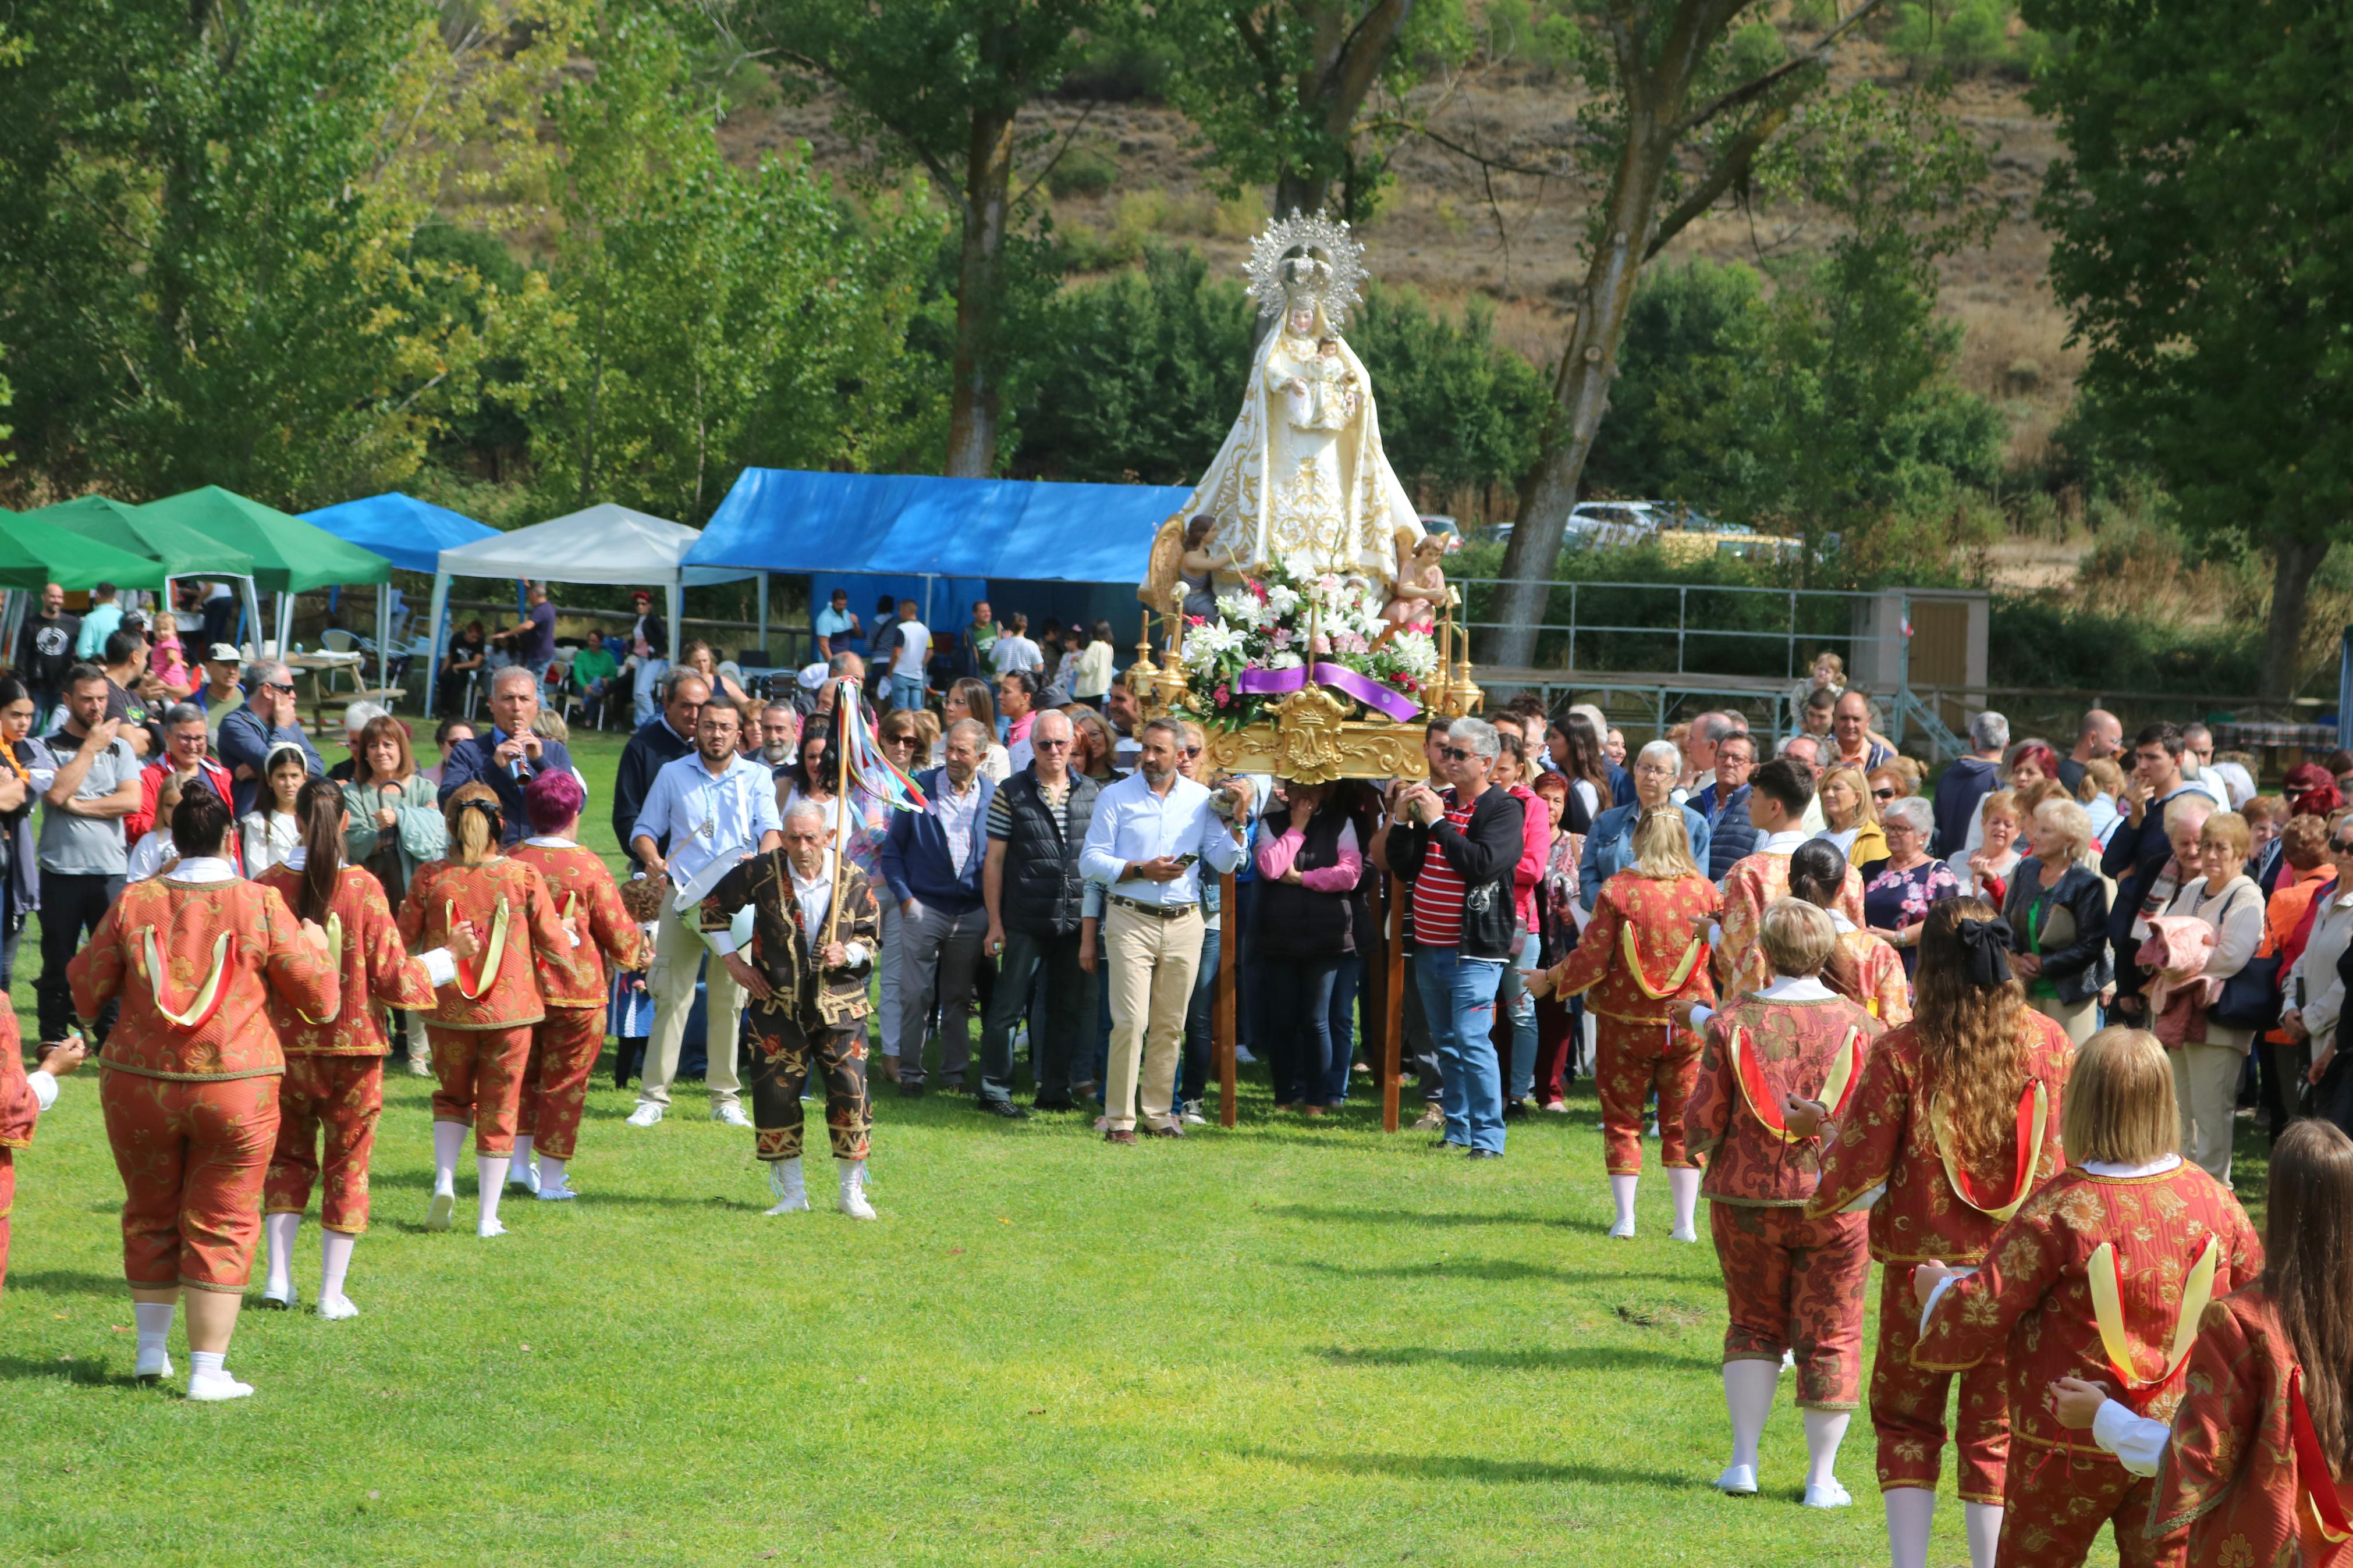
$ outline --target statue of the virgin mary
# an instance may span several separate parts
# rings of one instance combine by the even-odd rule
[[[1184,507],[1161,531],[1142,597],[1164,609],[1178,575],[1190,596],[1208,593],[1210,573],[1227,582],[1278,563],[1301,577],[1328,573],[1361,577],[1385,590],[1397,577],[1400,557],[1423,533],[1419,516],[1385,458],[1370,377],[1338,331],[1363,280],[1362,247],[1342,222],[1294,213],[1256,237],[1246,271],[1261,315],[1280,318],[1258,348],[1240,415],[1212,465]]]

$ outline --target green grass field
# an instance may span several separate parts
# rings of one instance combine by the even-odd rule
[[[1803,1436],[1786,1403],[1767,1430],[1763,1497],[1726,1500],[1708,1489],[1729,1447],[1717,1370],[1724,1305],[1712,1250],[1668,1241],[1664,1181],[1645,1182],[1638,1240],[1611,1242],[1594,1101],[1513,1127],[1506,1161],[1476,1164],[1430,1152],[1427,1134],[1382,1135],[1373,1100],[1317,1125],[1273,1119],[1263,1079],[1245,1084],[1238,1130],[1112,1149],[1076,1114],[1004,1124],[954,1096],[877,1101],[872,1226],[833,1214],[824,1156],[809,1161],[816,1213],[774,1220],[749,1135],[702,1120],[695,1092],[658,1129],[632,1130],[607,1070],[589,1103],[571,1205],[510,1200],[504,1238],[427,1233],[429,1084],[394,1075],[375,1158],[375,1215],[349,1279],[358,1320],[248,1311],[229,1358],[258,1395],[218,1406],[132,1384],[132,1318],[120,1277],[119,1186],[99,1121],[95,1071],[72,1079],[18,1164],[13,1268],[0,1315],[0,1563],[1285,1563],[1873,1564],[1886,1561],[1867,1420],[1858,1414],[1840,1468],[1858,1505],[1836,1514],[1802,1510]],[[600,815],[619,743],[590,737],[578,749]],[[1932,1563],[1967,1562],[1949,1481]],[[306,1300],[317,1283],[315,1209],[295,1269]],[[27,1019],[38,951],[28,935],[16,997]]]

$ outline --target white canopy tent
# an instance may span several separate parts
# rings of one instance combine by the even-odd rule
[[[766,623],[766,574],[737,568],[682,566],[682,558],[701,536],[698,530],[610,503],[600,503],[572,514],[439,552],[430,610],[432,660],[427,671],[427,710],[433,712],[439,659],[446,647],[448,604],[452,578],[466,577],[661,587],[664,591],[669,646],[664,655],[675,663],[680,650],[684,587],[754,578],[760,581],[760,621]]]

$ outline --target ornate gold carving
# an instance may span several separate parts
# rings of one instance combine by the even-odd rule
[[[1419,779],[1426,776],[1426,761],[1419,744],[1421,731],[1418,725],[1352,721],[1315,730],[1308,755],[1301,752],[1302,731],[1279,724],[1256,724],[1233,731],[1210,731],[1206,751],[1212,766],[1219,772],[1270,773],[1297,782],[1320,783],[1336,779]],[[1303,691],[1286,700],[1285,707],[1310,694]]]

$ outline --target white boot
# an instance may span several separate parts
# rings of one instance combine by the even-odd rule
[[[775,1215],[808,1211],[810,1205],[806,1193],[801,1157],[769,1163],[769,1183],[772,1193],[778,1200],[765,1214]]]
[[[433,1123],[435,1180],[427,1219],[427,1229],[444,1232],[451,1227],[455,1205],[455,1169],[469,1128],[463,1123],[438,1121]]]
[[[840,1169],[839,1205],[842,1213],[855,1219],[871,1220],[877,1217],[876,1212],[864,1195],[865,1173],[865,1161],[843,1162]]]
[[[297,1293],[291,1279],[291,1257],[301,1217],[298,1213],[272,1213],[263,1216],[269,1258],[265,1287],[260,1300],[264,1307],[278,1310],[290,1310],[296,1304]]]
[[[509,1156],[478,1154],[478,1237],[487,1238],[505,1234],[498,1216],[499,1205],[509,1165]]]
[[[1852,1497],[1838,1480],[1833,1470],[1839,1448],[1852,1419],[1852,1412],[1809,1409],[1802,1412],[1809,1453],[1809,1468],[1803,1501],[1807,1508],[1834,1509],[1851,1506]]]
[[[508,1184],[535,1194],[539,1190],[541,1179],[532,1163],[533,1134],[517,1134],[507,1177]]]
[[[1667,1173],[1674,1215],[1671,1240],[1695,1244],[1699,1239],[1695,1227],[1695,1213],[1703,1175],[1702,1170],[1688,1168],[1670,1168]]]
[[[1926,1568],[1936,1500],[1935,1490],[1915,1486],[1888,1489],[1883,1494],[1892,1568]]]
[[[1965,1528],[1968,1538],[1973,1568],[1991,1568],[1995,1559],[2005,1511],[2003,1505],[1964,1501],[1963,1506]]]
[[[1733,1435],[1732,1462],[1714,1484],[1718,1489],[1733,1495],[1754,1495],[1757,1489],[1757,1470],[1760,1436],[1768,1417],[1778,1386],[1779,1369],[1775,1363],[1754,1360],[1734,1360],[1723,1363],[1722,1377]]]
[[[174,1372],[167,1352],[168,1336],[176,1312],[175,1303],[133,1303],[137,1346],[134,1377],[143,1380],[169,1377]]]
[[[343,1320],[357,1316],[359,1310],[344,1293],[344,1282],[356,1239],[355,1235],[330,1230],[322,1231],[322,1259],[321,1286],[316,1310],[321,1317],[331,1320]]]
[[[1611,1238],[1630,1239],[1636,1235],[1635,1198],[1640,1178],[1636,1174],[1612,1174],[1609,1178],[1616,1215],[1609,1234]]]

